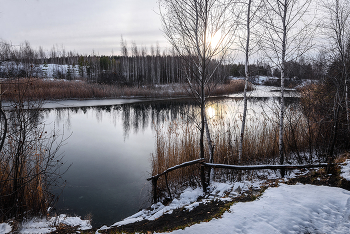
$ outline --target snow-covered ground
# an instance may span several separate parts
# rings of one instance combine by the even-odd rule
[[[92,228],[89,220],[83,220],[79,217],[68,217],[62,213],[60,216],[49,218],[51,219],[39,218],[34,218],[30,220],[22,222],[20,229],[16,233],[26,234],[30,234],[49,233],[55,231],[57,226],[61,224],[70,226],[74,227],[78,227],[78,230],[87,230]],[[0,223],[0,233],[3,234],[12,232],[12,227],[6,223]]]
[[[3,62],[0,66],[0,74],[7,76],[6,74],[17,75],[22,71],[28,72],[31,76],[45,78],[68,78],[73,79],[81,77],[82,74],[86,75],[86,66],[72,65],[48,64],[37,64],[39,65],[31,64],[24,64],[12,62]]]
[[[300,184],[294,185],[287,185],[282,183],[288,178],[292,178],[300,174],[300,170],[295,170],[285,179],[279,179],[280,185],[277,187],[271,187],[266,190],[260,198],[252,202],[238,203],[233,204],[229,211],[224,213],[222,217],[188,227],[183,230],[178,230],[172,232],[174,233],[197,233],[201,234],[208,233],[350,233],[350,191],[339,188],[323,186],[305,185]],[[119,226],[143,220],[154,220],[165,214],[171,214],[175,209],[182,208],[190,210],[202,203],[217,199],[229,201],[250,189],[257,190],[265,181],[261,180],[257,180],[252,182],[248,181],[232,183],[213,183],[209,188],[210,194],[198,202],[199,197],[204,195],[200,188],[193,189],[188,188],[181,194],[179,199],[174,199],[169,205],[165,206],[161,203],[154,204],[150,210],[143,210],[111,226]],[[342,176],[350,181],[350,160],[348,159],[341,166]],[[268,177],[270,178],[277,178],[272,172]],[[100,230],[108,229],[110,227],[104,226]]]
[[[229,211],[225,212],[221,218],[211,220],[210,222],[203,222],[184,229],[173,231],[173,233],[189,233],[193,234],[216,233],[312,233],[350,233],[350,191],[338,188],[324,186],[304,185],[288,185],[282,184],[278,187],[268,188],[260,198],[252,202],[238,203],[232,205]]]
[[[279,179],[279,187],[269,187],[261,197],[254,201],[250,202],[239,202],[234,204],[219,218],[193,225],[182,230],[176,230],[171,233],[189,233],[193,234],[218,233],[350,233],[350,191],[335,187],[308,185],[296,184],[298,185],[287,185],[282,183],[289,178],[293,178],[302,172],[296,170],[284,179]],[[200,200],[197,199],[204,195],[200,188],[193,189],[189,187],[182,193],[178,199],[174,199],[169,205],[165,206],[161,203],[154,204],[149,211],[145,209],[111,226],[118,226],[143,220],[155,220],[163,215],[172,213],[175,209],[182,208],[190,210],[202,203],[206,203],[215,199],[219,199],[225,201],[229,201],[243,193],[249,190],[258,190],[261,185],[266,181],[257,179],[256,181],[247,181],[232,183],[223,183],[215,182],[209,187],[210,193]],[[68,217],[64,215],[47,219],[40,219],[36,218],[22,223],[19,233],[48,233],[56,230],[56,227],[60,224],[75,226],[79,226],[79,230],[84,230],[91,229],[90,221],[81,219],[78,217]],[[350,181],[350,158],[341,165],[341,176]],[[0,223],[0,233],[9,233],[13,230],[10,225],[6,223]],[[269,173],[268,178],[277,178],[273,173]],[[103,226],[99,230],[109,229],[111,227]]]

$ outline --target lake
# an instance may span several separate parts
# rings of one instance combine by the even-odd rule
[[[155,149],[155,126],[179,118],[186,118],[189,109],[196,110],[196,105],[190,99],[145,101],[133,99],[127,100],[120,100],[82,101],[65,101],[46,103],[43,110],[44,120],[48,129],[55,129],[68,138],[65,145],[60,149],[64,156],[65,166],[71,166],[63,177],[67,182],[65,187],[56,206],[57,212],[81,216],[82,218],[91,217],[93,226],[111,225],[116,222],[135,213],[140,209],[150,205],[150,182],[146,180],[151,174],[151,155]],[[227,97],[213,98],[209,107],[208,118],[215,118],[219,111],[226,116],[232,118],[238,118],[243,106],[242,98],[238,95],[231,95]],[[261,95],[262,89],[257,93],[250,93],[249,110],[248,115],[252,117],[261,116],[260,112],[271,113],[278,104],[277,94],[263,87],[265,95]],[[295,97],[294,93],[291,97]]]

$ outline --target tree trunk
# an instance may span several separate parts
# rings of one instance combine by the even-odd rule
[[[242,157],[243,151],[243,143],[245,127],[246,120],[247,106],[247,90],[249,74],[248,66],[249,64],[249,53],[250,33],[250,12],[251,4],[252,0],[249,0],[248,4],[247,17],[247,36],[246,40],[245,57],[245,78],[244,97],[244,106],[242,122],[240,138],[239,149],[239,154],[238,161],[240,162]]]
[[[283,1],[285,2],[283,16],[282,20],[283,28],[282,49],[282,54],[281,59],[282,57],[281,64],[281,94],[280,109],[280,113],[279,134],[279,146],[280,164],[283,165],[284,163],[284,147],[283,143],[284,125],[285,104],[284,103],[284,95],[285,67],[286,48],[287,32],[286,22],[287,12],[287,0]],[[281,169],[281,176],[284,177],[285,171]]]

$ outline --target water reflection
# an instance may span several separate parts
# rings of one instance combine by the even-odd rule
[[[150,102],[142,102],[114,105],[90,107],[80,107],[49,109],[42,110],[49,128],[63,129],[66,135],[72,134],[64,148],[65,159],[68,165],[72,163],[72,167],[64,176],[68,183],[57,205],[57,209],[61,212],[79,215],[83,217],[91,213],[94,227],[99,227],[105,224],[110,225],[136,212],[141,208],[149,205],[150,184],[145,179],[150,176],[150,154],[154,152],[155,140],[155,127],[176,120],[191,122],[199,116],[199,109],[196,103],[188,99],[179,100]],[[239,120],[243,109],[243,100],[237,96],[230,98],[219,98],[208,100],[208,119],[213,120],[219,118]],[[264,116],[272,116],[278,106],[279,99],[274,98],[262,98],[258,99],[250,99],[248,106],[248,113],[250,119],[257,118],[257,122]],[[239,129],[238,125],[233,127]]]

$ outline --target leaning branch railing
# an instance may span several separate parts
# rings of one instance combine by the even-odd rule
[[[299,165],[259,165],[243,166],[235,165],[221,164],[205,163],[201,163],[204,165],[208,167],[215,168],[220,168],[236,170],[251,170],[270,169],[274,170],[277,169],[295,169],[308,168],[323,167],[327,167],[328,164],[326,163],[315,164]]]
[[[153,201],[155,204],[158,200],[157,193],[157,182],[159,177],[163,175],[165,176],[165,181],[168,192],[171,200],[171,193],[168,185],[167,178],[167,173],[168,173],[177,169],[185,167],[196,164],[201,164],[206,167],[213,168],[219,168],[235,170],[253,170],[270,169],[274,170],[279,169],[294,169],[311,168],[326,167],[330,165],[327,163],[312,164],[296,165],[251,165],[243,166],[237,165],[219,164],[209,163],[203,162],[206,160],[204,159],[196,159],[198,160],[189,161],[172,167],[159,174],[153,176],[147,179],[148,181],[152,180],[152,185]]]
[[[171,195],[167,180],[167,173],[174,170],[192,165],[204,162],[205,159],[196,159],[198,160],[189,161],[175,166],[168,169],[161,173],[151,177],[147,179],[148,181],[152,180],[152,184],[153,202],[156,203],[157,203],[158,198],[157,197],[157,181],[160,176],[165,175],[165,180],[167,188],[170,198],[171,200]]]
[[[190,161],[177,165],[173,167],[169,168],[163,172],[154,176],[151,177],[146,180],[150,181],[149,180],[157,179],[161,176],[171,171],[184,167],[189,166],[195,164],[204,162],[205,159],[198,159],[196,160]]]

